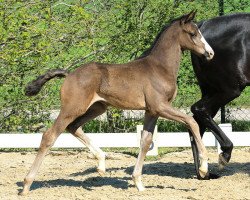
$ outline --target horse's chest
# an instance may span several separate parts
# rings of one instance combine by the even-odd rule
[[[165,99],[170,102],[173,101],[176,96],[177,90],[177,85],[175,84],[170,83],[166,83],[161,85],[160,85],[158,89],[157,89],[159,96],[163,97],[163,99]]]

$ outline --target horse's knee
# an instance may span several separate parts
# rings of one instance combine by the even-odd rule
[[[151,145],[153,136],[152,133],[149,132],[144,130],[142,133],[141,142],[141,147],[144,151],[144,149],[149,149],[150,145]]]
[[[207,114],[206,113],[206,108],[205,107],[200,105],[197,103],[193,104],[191,107],[191,111],[194,115],[199,116]]]
[[[224,145],[221,146],[221,148],[223,152],[227,152],[231,153],[231,152],[233,148],[233,143],[231,141],[227,141]]]
[[[74,134],[76,131],[78,127],[74,125],[76,124],[72,123],[68,125],[66,129],[68,132]]]
[[[186,120],[186,122],[187,126],[191,129],[197,129],[195,130],[199,129],[199,127],[197,123],[193,117],[188,117]]]
[[[54,143],[56,139],[56,137],[53,133],[52,135],[50,130],[46,131],[48,132],[43,133],[42,139],[40,147],[43,148],[47,148],[51,147]]]
[[[213,114],[212,113],[208,108],[203,105],[201,105],[197,103],[191,106],[191,112],[195,115],[193,116],[194,118],[199,124],[200,125],[205,123],[205,124],[211,120]]]

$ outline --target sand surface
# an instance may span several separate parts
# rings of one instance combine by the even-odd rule
[[[26,196],[18,196],[18,192],[22,190],[22,181],[29,169],[35,157],[36,152],[0,152],[0,200],[22,200],[26,199],[33,200],[42,200],[46,199],[53,200],[67,200],[71,199],[76,200],[84,199],[103,200],[109,200],[113,199],[118,200],[122,199],[141,200],[180,200],[184,199],[199,200],[213,199],[238,200],[250,200],[250,148],[237,148],[233,152],[231,162],[223,171],[219,172],[217,166],[217,161],[218,157],[216,151],[212,149],[209,150],[209,166],[211,171],[221,175],[221,178],[203,181],[197,180],[195,175],[192,154],[191,150],[166,154],[160,159],[156,161],[146,161],[144,165],[143,174],[143,181],[146,188],[145,192],[138,192],[133,183],[131,177],[136,158],[127,154],[115,153],[109,153],[113,159],[108,159],[106,163],[107,171],[105,177],[100,177],[96,170],[96,160],[89,158],[89,151],[52,151],[47,155],[31,188],[31,192]]]

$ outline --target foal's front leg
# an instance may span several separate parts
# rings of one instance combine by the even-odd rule
[[[208,171],[208,161],[207,152],[205,147],[202,141],[201,136],[199,131],[199,127],[197,123],[194,119],[194,118],[183,113],[175,109],[168,104],[160,104],[158,108],[159,115],[164,118],[177,121],[185,124],[190,130],[191,131],[195,141],[197,145],[199,156],[200,163],[199,172],[201,177],[204,178],[206,175]]]
[[[145,189],[142,183],[142,176],[141,178],[142,173],[142,169],[144,160],[152,142],[153,134],[154,130],[158,117],[156,117],[149,114],[151,113],[146,112],[145,114],[144,125],[141,137],[140,146],[140,150],[136,163],[132,176],[134,182],[136,186],[139,191],[144,191]]]

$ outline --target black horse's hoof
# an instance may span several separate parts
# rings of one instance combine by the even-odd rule
[[[216,174],[212,173],[210,173],[209,178],[210,179],[216,179],[220,178],[220,176]]]
[[[226,156],[228,155],[224,153],[220,153],[222,154],[219,154],[218,164],[219,170],[223,170],[224,168],[228,163],[230,159],[230,156]]]

